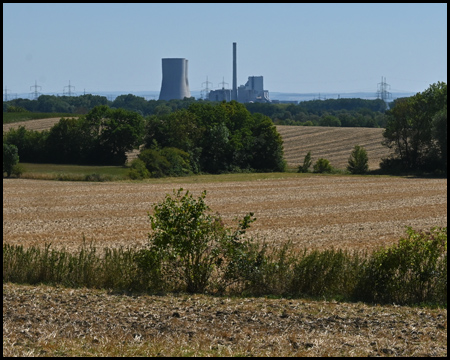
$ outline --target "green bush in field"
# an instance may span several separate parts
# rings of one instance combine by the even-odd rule
[[[243,238],[245,231],[254,220],[252,212],[243,218],[235,232],[225,228],[219,216],[209,214],[209,207],[203,202],[207,192],[205,190],[197,200],[187,191],[183,196],[180,188],[173,197],[167,194],[163,202],[154,206],[154,215],[149,215],[152,231],[149,235],[149,248],[140,252],[138,259],[139,264],[153,273],[152,278],[159,279],[169,287],[177,289],[182,288],[190,293],[204,292],[210,285],[210,278],[214,271],[216,286],[223,290],[226,286],[251,268],[251,262],[254,258],[251,253],[252,248],[249,240]]]
[[[139,180],[147,178],[149,178],[151,174],[150,173],[147,169],[144,162],[141,159],[137,158],[139,159],[135,159],[131,162],[131,166],[129,171],[128,172],[128,176],[133,180]]]
[[[330,164],[329,160],[323,158],[319,158],[316,162],[313,167],[315,173],[329,173],[333,170]]]
[[[430,302],[440,304],[446,304],[447,300],[447,228],[434,228],[429,232],[417,232],[408,226],[407,231],[407,237],[400,240],[398,244],[375,252],[370,259],[362,275],[360,283],[356,288],[358,298],[367,301],[402,304],[417,304]]]
[[[367,172],[369,168],[368,165],[368,158],[367,151],[362,147],[358,145],[355,145],[354,149],[351,154],[348,160],[348,164],[347,169],[350,173],[355,174],[363,174]]]

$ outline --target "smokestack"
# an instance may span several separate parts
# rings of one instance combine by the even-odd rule
[[[232,100],[236,100],[237,102],[237,70],[236,51],[236,44],[234,41],[233,46],[233,79],[232,96]]]
[[[190,93],[188,79],[188,60],[183,58],[162,58],[162,82],[159,100],[183,99],[186,97],[190,98]]]

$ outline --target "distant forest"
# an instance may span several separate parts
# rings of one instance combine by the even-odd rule
[[[357,98],[349,99],[339,99],[315,100],[301,102],[297,104],[245,103],[244,105],[251,114],[259,113],[270,117],[275,125],[327,126],[339,127],[377,127],[384,128],[386,124],[385,112],[386,104],[382,99],[372,100],[366,100]],[[110,101],[104,96],[87,94],[73,97],[65,96],[42,95],[36,100],[25,99],[21,98],[3,102],[3,112],[20,112],[24,111],[48,113],[67,113],[85,115],[96,106],[105,105],[113,109],[123,109],[136,112],[145,117],[152,115],[166,115],[182,109],[186,109],[193,103],[217,103],[191,97],[183,100],[146,100],[142,97],[136,96],[131,94],[118,96],[114,101]]]

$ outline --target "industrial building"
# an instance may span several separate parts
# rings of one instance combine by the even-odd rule
[[[162,82],[159,100],[184,99],[185,97],[190,98],[190,94],[188,78],[188,60],[183,58],[162,58]]]
[[[263,81],[263,76],[249,76],[246,84],[237,87],[237,44],[233,42],[233,80],[232,89],[221,89],[210,91],[207,98],[211,101],[228,101],[235,100],[242,103],[251,102],[270,102],[268,90],[264,90]],[[188,60],[183,58],[162,58],[162,69],[163,73],[161,89],[159,100],[183,99],[190,96],[188,77]]]

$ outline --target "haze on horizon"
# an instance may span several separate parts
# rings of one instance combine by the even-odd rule
[[[7,87],[9,93],[29,93],[36,80],[42,93],[62,93],[70,82],[76,93],[110,91],[160,91],[162,79],[161,58],[181,57],[189,60],[188,76],[191,92],[197,92],[204,88],[207,76],[210,89],[218,89],[224,80],[231,88],[232,78],[232,43],[237,42],[237,67],[238,85],[245,84],[249,76],[264,76],[264,86],[269,92],[298,93],[330,93],[375,92],[383,76],[393,92],[422,92],[431,84],[440,81],[447,82],[447,4],[251,4],[115,4],[37,4],[3,3],[3,91]]]

